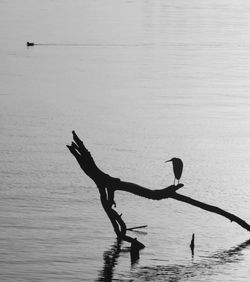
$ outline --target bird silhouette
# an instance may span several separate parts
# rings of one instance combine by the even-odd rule
[[[173,166],[174,173],[175,177],[174,180],[174,186],[175,184],[175,179],[177,179],[179,185],[179,180],[181,177],[183,169],[183,163],[181,159],[177,158],[173,158],[165,162],[172,162]]]

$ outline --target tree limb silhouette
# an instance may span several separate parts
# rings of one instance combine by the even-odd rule
[[[100,169],[97,166],[90,153],[74,131],[73,132],[73,140],[72,144],[67,146],[71,153],[75,157],[83,171],[94,181],[99,190],[101,203],[112,224],[118,239],[127,241],[134,245],[136,245],[139,249],[144,247],[144,245],[138,241],[126,235],[127,228],[125,223],[117,212],[113,209],[113,205],[115,205],[114,196],[116,190],[124,191],[153,200],[160,200],[170,198],[196,206],[207,211],[215,213],[228,218],[231,222],[234,221],[245,229],[250,231],[250,225],[240,218],[215,206],[210,205],[180,194],[175,192],[184,186],[183,184],[179,184],[176,186],[172,185],[162,189],[154,190],[129,182],[122,181],[118,178],[115,178],[105,173]]]

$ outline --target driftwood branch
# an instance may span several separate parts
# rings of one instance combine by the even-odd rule
[[[102,205],[112,224],[118,239],[127,241],[134,245],[136,245],[139,249],[144,247],[144,245],[132,238],[126,235],[127,228],[125,223],[117,212],[113,209],[113,205],[115,205],[114,196],[115,191],[125,191],[133,194],[139,196],[154,200],[160,200],[170,198],[187,203],[205,210],[218,214],[227,218],[232,222],[235,222],[250,232],[250,225],[240,218],[215,206],[209,205],[178,193],[176,191],[183,187],[183,183],[176,186],[172,185],[163,189],[153,190],[133,183],[122,181],[118,178],[114,178],[100,170],[95,163],[95,162],[90,153],[73,130],[73,140],[72,144],[67,146],[71,153],[75,157],[83,171],[94,181],[99,190]]]

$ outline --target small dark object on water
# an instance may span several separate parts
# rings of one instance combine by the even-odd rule
[[[32,42],[28,42],[25,44],[29,47],[30,46],[34,46],[36,44]]]
[[[193,232],[192,239],[190,244],[190,248],[192,253],[192,258],[194,255],[194,248],[195,246],[194,241],[195,235]]]
[[[139,251],[145,247],[143,244],[136,240],[138,239],[136,238],[135,237],[131,243],[130,255],[131,259],[131,263],[132,265],[138,261],[140,257],[140,255]]]

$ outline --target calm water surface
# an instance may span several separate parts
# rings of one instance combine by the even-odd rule
[[[171,185],[173,180],[172,167],[163,162],[174,156],[181,157],[185,163],[182,181],[185,185],[181,192],[198,200],[218,206],[250,222],[250,175],[249,171],[250,157],[250,4],[246,1],[233,0],[229,1],[118,1],[14,0],[8,1],[0,0],[0,82],[0,184],[0,281],[135,281],[250,281],[250,254],[249,233],[222,217],[173,200],[155,202],[124,193],[116,193],[117,206],[128,226],[147,224],[148,228],[132,234],[146,245],[137,264],[130,266],[129,244],[124,243],[120,248],[116,245],[114,231],[100,204],[98,193],[93,182],[83,174],[65,146],[71,139],[71,130],[75,129],[93,155],[98,165],[111,175],[156,189]],[[192,260],[189,248],[192,232],[196,235],[195,255]],[[30,48],[25,47],[27,40],[41,44]]]

